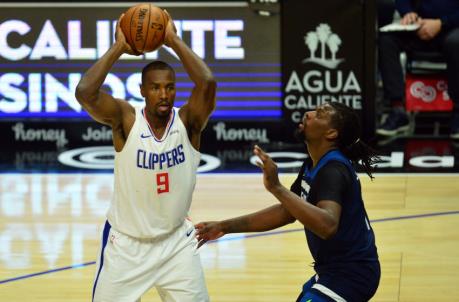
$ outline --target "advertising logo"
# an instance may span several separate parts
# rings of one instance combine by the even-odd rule
[[[417,98],[422,99],[422,101],[429,103],[433,101],[437,96],[436,89],[432,86],[424,85],[424,83],[422,82],[418,81],[413,83],[410,87],[410,91],[413,96]]]
[[[15,123],[12,127],[14,134],[14,140],[18,142],[35,142],[33,141],[42,142],[55,142],[57,147],[61,147],[65,146],[68,142],[66,135],[66,131],[63,129],[54,129],[36,128],[38,129],[30,128],[25,128],[24,123]]]
[[[345,59],[336,59],[336,54],[342,42],[340,38],[337,34],[331,32],[330,25],[322,23],[317,27],[315,31],[309,31],[304,38],[306,46],[307,46],[310,52],[310,56],[301,62],[306,63],[311,62],[325,67],[331,69],[335,69]],[[318,48],[320,42],[320,57],[316,57],[316,51]],[[326,47],[328,47],[331,57],[327,58],[326,51],[325,53]]]
[[[83,141],[111,141],[112,139],[112,130],[109,128],[104,126],[100,128],[87,127],[86,131],[82,136]]]
[[[223,122],[218,122],[213,128],[216,133],[216,137],[217,141],[255,141],[265,143],[271,142],[270,141],[267,135],[267,129],[259,128],[226,128],[226,124]]]
[[[406,79],[405,91],[406,97],[406,109],[409,111],[448,111],[452,110],[453,104],[447,92],[447,81],[440,76],[419,77],[419,76],[407,74]]]
[[[302,115],[302,111],[312,110],[327,102],[339,102],[358,110],[362,109],[362,88],[353,69],[342,65],[345,61],[345,58],[340,58],[338,54],[344,44],[343,40],[338,34],[334,33],[329,25],[325,23],[320,23],[313,31],[309,31],[303,36],[305,49],[307,56],[289,74],[284,90],[284,107],[289,110],[290,120],[294,123],[300,122]]]

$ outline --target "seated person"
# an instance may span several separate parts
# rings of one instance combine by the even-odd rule
[[[393,22],[393,18],[395,11],[395,1],[393,0],[378,0],[376,1],[377,9],[377,14],[378,26],[381,27],[392,23]]]
[[[385,122],[377,128],[376,134],[386,136],[392,136],[409,129],[409,121],[404,108],[404,76],[400,59],[401,52],[412,51],[434,51],[443,53],[447,64],[448,93],[454,104],[451,121],[450,136],[454,139],[459,139],[459,0],[420,0],[416,1],[404,0],[395,0],[396,8],[402,17],[401,24],[419,24],[419,29],[414,32],[393,32],[381,33],[379,40],[379,68],[384,88],[384,97],[391,102],[392,110]]]

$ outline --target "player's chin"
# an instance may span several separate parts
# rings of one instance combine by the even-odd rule
[[[295,128],[294,135],[295,139],[299,142],[304,142],[305,138],[305,136],[304,129],[298,128],[296,130]]]
[[[162,117],[166,117],[170,115],[172,108],[172,106],[160,106],[157,108],[157,112],[158,116]]]

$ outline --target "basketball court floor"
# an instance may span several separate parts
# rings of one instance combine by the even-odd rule
[[[91,296],[96,256],[105,213],[110,201],[113,177],[111,173],[8,173],[0,174],[0,301],[89,301]],[[375,231],[382,268],[382,278],[377,294],[371,301],[459,301],[459,174],[377,174],[374,182],[361,173],[362,186],[367,209]],[[313,274],[312,259],[308,251],[303,230],[298,222],[270,232],[253,234],[235,234],[207,244],[200,249],[211,301],[273,301],[295,301],[303,283]],[[266,207],[277,202],[263,187],[260,173],[199,174],[193,202],[191,216],[194,222],[229,218]],[[160,301],[155,291],[151,290],[143,297],[142,301]],[[284,173],[281,179],[286,186],[294,180],[295,174]]]

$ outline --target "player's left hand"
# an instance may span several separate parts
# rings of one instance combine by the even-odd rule
[[[164,44],[169,47],[171,47],[171,43],[173,38],[177,36],[176,35],[177,30],[174,23],[172,18],[168,12],[166,11],[168,10],[164,10],[164,13],[167,15],[168,19],[168,23],[166,26],[165,36],[164,40]]]
[[[439,19],[423,19],[419,21],[420,27],[417,31],[417,34],[420,39],[427,41],[432,39],[438,35],[441,30],[441,25],[442,27],[441,20]]]
[[[208,241],[211,240],[215,240],[225,235],[225,233],[223,230],[222,224],[220,222],[210,221],[208,222],[201,222],[195,225],[196,235],[196,237],[198,241],[198,248],[200,247]]]
[[[263,171],[264,176],[263,181],[266,189],[271,192],[272,190],[281,186],[278,175],[277,165],[275,163],[267,153],[257,145],[255,145],[253,150],[254,154],[258,156],[260,160],[255,163],[259,166]]]

